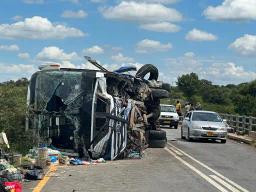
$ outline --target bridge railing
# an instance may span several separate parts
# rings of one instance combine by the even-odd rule
[[[226,119],[229,126],[235,130],[233,131],[241,134],[249,134],[250,131],[256,131],[256,117],[244,116],[235,115],[227,114],[220,114],[223,119]]]

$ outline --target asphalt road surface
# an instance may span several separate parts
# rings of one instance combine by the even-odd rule
[[[190,142],[180,139],[180,130],[167,129],[168,140],[168,144],[165,149],[147,149],[144,158],[140,160],[123,160],[108,162],[104,164],[85,166],[72,166],[58,167],[56,172],[49,176],[46,181],[41,182],[41,187],[43,192],[86,192],[95,191],[138,192],[156,192],[168,191],[177,192],[248,192],[256,192],[256,149],[247,145],[228,140],[226,144],[222,144],[218,142],[200,142],[198,141]],[[31,188],[24,191],[34,191]]]

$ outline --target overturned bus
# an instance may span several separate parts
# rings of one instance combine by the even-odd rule
[[[27,111],[26,128],[33,130],[33,137],[37,139],[38,145],[43,144],[48,144],[60,149],[71,149],[77,152],[80,157],[97,159],[101,157],[111,160],[126,156],[133,151],[142,152],[148,145],[152,147],[164,147],[166,143],[166,133],[158,128],[158,120],[160,113],[160,99],[168,97],[170,93],[166,90],[168,86],[157,80],[158,76],[158,69],[149,63],[137,71],[135,76],[123,73],[134,68],[122,68],[114,72],[110,72],[104,69],[96,70],[61,68],[55,65],[47,66],[32,75],[28,89],[27,104]],[[149,79],[144,79],[145,75],[149,73]],[[89,60],[93,63],[96,61]]]

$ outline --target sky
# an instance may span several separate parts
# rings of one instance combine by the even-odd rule
[[[59,63],[62,67],[83,68],[94,69],[82,56],[86,55],[92,57],[109,70],[115,70],[122,66],[133,65],[138,68],[147,63],[157,65],[160,75],[160,79],[174,85],[179,76],[193,72],[198,74],[200,79],[207,79],[218,85],[236,84],[256,80],[256,0],[129,0],[5,0],[1,0],[0,5],[0,82],[11,80],[16,80],[23,77],[29,78],[32,74],[38,70],[38,66],[49,63]]]

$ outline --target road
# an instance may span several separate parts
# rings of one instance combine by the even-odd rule
[[[226,144],[222,144],[217,142],[189,142],[180,139],[180,130],[171,129],[167,130],[168,144],[165,149],[147,149],[144,158],[140,160],[122,160],[110,162],[103,164],[88,166],[73,166],[59,167],[57,171],[52,175],[42,190],[44,192],[70,192],[74,191],[78,192],[93,191],[118,191],[128,192],[132,191],[149,192],[153,191],[194,192],[215,192],[219,191],[224,192],[255,192],[256,190],[256,149],[245,144],[238,143],[234,141],[228,140]],[[31,189],[26,191],[32,191]]]

